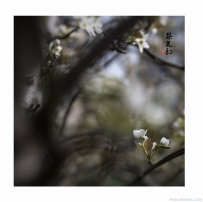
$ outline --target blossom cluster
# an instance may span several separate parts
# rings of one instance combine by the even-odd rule
[[[148,135],[147,134],[147,130],[141,129],[137,130],[133,130],[133,134],[135,137],[135,138],[139,139],[139,143],[135,142],[138,148],[146,154],[149,161],[151,164],[151,159],[158,149],[162,148],[165,149],[170,149],[169,145],[169,141],[171,140],[164,138],[166,137],[162,137],[161,141],[160,139],[160,144],[158,144],[155,142],[153,142],[153,137],[151,137]],[[152,152],[153,150],[154,152],[154,153]]]
[[[52,41],[49,46],[49,51],[47,55],[46,61],[45,61],[42,69],[41,76],[52,70],[52,69],[54,66],[54,64],[53,64],[56,59],[59,58],[61,50],[62,50],[62,47],[60,45],[60,41],[61,40],[57,39],[53,41]]]
[[[97,34],[95,33],[100,34],[104,31],[102,30],[103,24],[99,21],[101,20],[94,18],[96,17],[83,17],[81,21],[79,23],[79,27],[82,31],[83,30],[87,31],[90,36],[94,36],[95,37],[96,35]]]
[[[62,47],[60,45],[60,40],[59,39],[55,39],[54,41],[50,43],[49,47],[50,51],[50,55],[53,56],[55,56],[57,59],[60,55],[61,50],[62,52]]]

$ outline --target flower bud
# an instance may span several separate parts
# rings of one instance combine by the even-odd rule
[[[60,43],[60,40],[59,39],[55,39],[55,42],[54,42],[57,47]]]
[[[62,47],[60,46],[58,46],[54,49],[59,52],[62,50]]]
[[[169,141],[171,140],[164,138],[166,137],[162,137],[161,142],[160,140],[160,144],[165,145],[163,146],[168,146],[169,145]]]

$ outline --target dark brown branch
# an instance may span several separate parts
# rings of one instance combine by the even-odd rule
[[[67,38],[74,32],[78,30],[77,28],[75,29],[63,36],[56,36],[49,40],[48,41],[49,43],[54,40],[57,39],[58,39],[62,40]]]
[[[62,124],[59,132],[59,136],[61,136],[63,132],[65,125],[67,117],[69,113],[74,102],[79,94],[80,91],[78,90],[74,95],[71,100],[65,112]]]
[[[40,106],[38,103],[34,108],[34,104],[31,104],[28,109],[25,110],[29,113],[33,113],[37,111],[40,107]]]
[[[126,54],[127,52],[121,48],[117,46],[119,45],[116,44],[112,41],[110,41],[110,42],[113,47],[114,48],[110,48],[110,50],[114,51],[115,50],[119,53]],[[106,32],[103,32],[104,36],[107,37],[108,36]]]
[[[51,99],[49,105],[48,103],[47,109],[44,110],[44,113],[46,113],[45,111],[49,112],[48,114],[52,113],[52,112],[55,108],[55,107],[62,96],[70,90],[72,86],[76,83],[81,75],[98,56],[100,54],[104,51],[106,51],[106,50],[109,45],[109,41],[111,41],[118,36],[118,33],[120,33],[126,30],[136,22],[141,17],[129,17],[128,19],[123,22],[122,22],[109,34],[107,38],[102,38],[96,42],[95,46],[85,53],[81,59],[78,62],[71,70],[68,74],[63,77],[62,78],[52,82],[50,86],[51,94],[52,99]]]
[[[50,65],[44,70],[43,68],[41,71],[40,77],[41,77],[52,71],[52,70],[54,66],[54,62],[55,62],[57,58],[55,54],[54,54],[51,60]],[[47,59],[50,57],[47,57],[45,62],[49,60]]]
[[[156,61],[157,63],[165,65],[168,65],[172,67],[177,69],[182,70],[184,71],[185,69],[184,65],[183,65],[172,63],[159,57],[150,51],[146,49],[144,49],[144,52],[150,57]]]
[[[47,165],[47,169],[36,177],[34,181],[29,183],[29,185],[45,185],[48,181],[57,171],[62,162],[65,160],[70,153],[67,151],[66,153],[62,152],[57,152],[53,145],[55,142],[50,134],[50,123],[56,107],[63,96],[71,91],[72,86],[76,84],[83,73],[98,56],[99,54],[103,53],[107,49],[109,45],[109,41],[111,41],[116,38],[118,34],[126,30],[142,17],[128,17],[127,19],[116,26],[108,36],[107,38],[100,38],[91,49],[87,51],[74,67],[72,68],[68,74],[61,77],[60,79],[54,80],[50,83],[50,99],[41,111],[35,118],[34,122],[39,131],[40,136],[44,143],[46,143],[47,148],[53,163],[51,165]]]
[[[156,168],[169,161],[173,159],[178,157],[179,156],[184,154],[185,152],[185,148],[182,148],[178,150],[167,156],[155,164],[151,166],[136,179],[132,182],[131,182],[129,186],[133,186],[135,185],[144,177],[149,173],[155,169]]]

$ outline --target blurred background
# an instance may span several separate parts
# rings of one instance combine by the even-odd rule
[[[152,163],[156,163],[161,159],[184,146],[185,135],[184,130],[184,99],[185,25],[184,16],[147,16],[135,17],[134,21],[124,30],[116,34],[113,39],[107,38],[116,28],[128,21],[130,17],[125,16],[101,16],[91,17],[99,22],[104,33],[96,34],[91,37],[87,29],[82,29],[80,23],[84,21],[85,16],[52,16],[24,17],[16,16],[14,20],[14,186],[127,186],[143,173],[149,167],[146,155],[136,147],[133,129],[147,129],[150,135],[154,128],[154,141],[159,143],[162,137],[170,139],[170,150],[159,150],[152,159]],[[185,186],[184,165],[184,154],[166,163],[152,171],[134,186]],[[148,35],[147,42],[150,47],[141,53],[138,46],[124,40],[132,36],[138,37],[140,29]],[[59,57],[53,59],[51,44],[56,38],[60,39],[61,52]],[[169,31],[173,35],[171,42],[173,53],[168,55],[162,52],[166,50],[166,35]],[[100,47],[102,40],[107,42],[107,46]],[[46,65],[50,60],[53,65]]]

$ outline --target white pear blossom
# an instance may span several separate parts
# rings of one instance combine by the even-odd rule
[[[143,32],[140,32],[143,36],[143,38],[137,38],[133,44],[133,45],[137,44],[141,53],[143,52],[143,48],[149,48],[150,47],[146,41],[148,37],[148,34],[145,34],[143,35]]]
[[[159,18],[160,24],[164,25],[165,26],[167,24],[168,20],[168,16],[160,16]]]
[[[148,159],[148,163],[151,164],[152,164],[151,160],[154,155],[160,148],[165,149],[170,149],[169,144],[169,142],[170,140],[163,137],[160,142],[160,144],[158,144],[155,142],[153,142],[154,136],[154,129],[151,136],[148,133],[148,137],[147,134],[146,136],[147,130],[141,129],[138,130],[133,130],[133,135],[140,140],[138,141],[140,142],[135,142],[138,149],[145,153]]]
[[[97,34],[100,34],[104,31],[102,30],[103,24],[99,21],[98,20],[93,23],[93,28]]]
[[[104,31],[102,29],[103,25],[100,21],[99,19],[95,19],[94,17],[85,17],[80,21],[79,25],[80,29],[85,30],[87,31],[90,36],[96,36],[96,32],[98,34],[100,34]]]
[[[60,45],[60,40],[58,39],[53,40],[55,41],[50,42],[49,46],[49,50],[50,50]]]
[[[141,129],[139,130],[133,130],[133,135],[134,133],[135,138],[139,138],[143,137],[145,140],[147,136],[145,138],[145,136],[147,132],[147,130]]]
[[[163,146],[168,146],[169,144],[170,139],[166,139],[165,137],[161,137],[163,138],[161,139],[160,144],[165,145]]]

